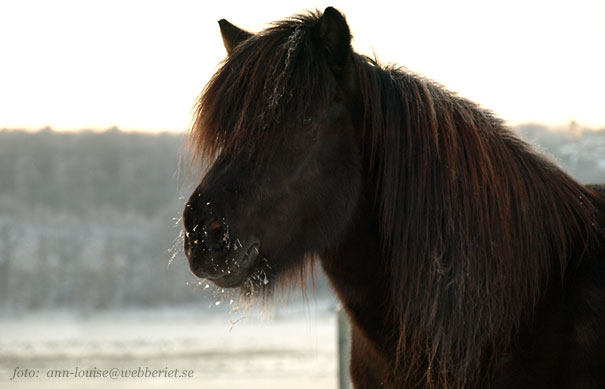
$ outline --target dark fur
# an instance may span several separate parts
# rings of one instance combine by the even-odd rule
[[[317,254],[353,322],[352,376],[357,387],[531,387],[605,387],[605,204],[602,187],[585,188],[534,151],[488,111],[403,68],[382,65],[351,51],[349,29],[341,14],[329,7],[324,14],[316,12],[279,22],[259,34],[249,34],[221,20],[225,45],[230,54],[200,97],[189,140],[195,159],[213,164],[189,201],[184,217],[187,233],[207,215],[200,203],[212,200],[214,214],[227,215],[234,234],[259,236],[266,271],[272,279],[303,264],[305,256]],[[195,274],[205,275],[209,257],[188,243],[188,257]]]

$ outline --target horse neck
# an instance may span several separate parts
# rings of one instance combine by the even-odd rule
[[[378,227],[377,217],[363,204],[351,223],[351,227],[337,247],[326,251],[321,254],[321,263],[351,320],[354,327],[383,355],[394,355],[396,340],[398,336],[398,325],[391,315],[392,311],[391,300],[387,275],[384,270],[386,258],[382,253],[379,246]]]

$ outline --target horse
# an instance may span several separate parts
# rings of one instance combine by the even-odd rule
[[[386,65],[352,50],[351,33],[344,15],[330,6],[324,12],[310,11],[273,23],[261,32],[251,33],[223,20],[218,23],[227,55],[196,101],[187,140],[193,166],[207,167],[183,209],[184,249],[192,273],[222,287],[260,295],[288,282],[311,262],[319,261],[351,321],[352,329],[350,375],[357,388],[568,388],[605,387],[605,186],[583,186],[516,136],[504,122],[489,111],[398,65]]]

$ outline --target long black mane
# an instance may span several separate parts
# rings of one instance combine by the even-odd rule
[[[472,374],[486,367],[486,356],[496,357],[509,352],[508,348],[524,320],[528,321],[548,282],[562,286],[569,260],[598,238],[598,198],[550,162],[535,153],[491,113],[429,81],[400,68],[384,68],[369,60],[358,57],[366,120],[366,132],[372,148],[372,160],[378,167],[377,203],[380,211],[383,246],[390,261],[388,270],[392,281],[391,290],[401,328],[399,350],[422,349],[404,370],[412,372],[425,364],[433,376],[426,378],[444,384],[453,382],[460,385],[480,379]],[[578,241],[585,244],[573,252]]]
[[[377,271],[388,275],[393,318],[397,324],[397,361],[393,367],[402,379],[421,379],[430,386],[462,386],[482,382],[482,372],[489,371],[497,359],[511,352],[511,346],[533,317],[538,302],[547,290],[561,290],[568,276],[586,250],[602,237],[599,197],[544,158],[536,154],[492,113],[401,67],[383,66],[375,60],[353,53],[353,81],[360,92],[363,159],[373,187],[367,189],[378,220],[379,242],[385,261],[376,261]],[[316,47],[314,32],[321,13],[315,12],[280,21],[237,46],[209,83],[199,98],[189,139],[195,159],[215,158],[223,152],[268,162],[285,138],[296,135],[286,131],[313,119],[307,115],[325,115],[339,85],[324,54]],[[425,371],[423,378],[414,376],[418,370]]]

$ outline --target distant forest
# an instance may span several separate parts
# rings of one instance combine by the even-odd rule
[[[108,309],[141,308],[205,303],[213,297],[197,286],[197,279],[190,274],[177,237],[180,230],[179,216],[185,200],[192,188],[185,180],[187,173],[180,160],[184,134],[161,134],[127,133],[114,129],[102,133],[89,131],[65,133],[45,129],[37,132],[1,130],[0,135],[0,314],[61,309],[83,313]],[[555,131],[540,125],[525,125],[517,128],[520,135],[550,157],[582,183],[605,183],[605,129],[600,131],[583,130],[573,127],[571,132]],[[326,280],[320,277],[316,297],[330,295]],[[175,244],[177,254],[169,266]]]
[[[184,135],[167,134],[153,135],[121,132],[116,129],[101,133],[92,132],[62,133],[47,129],[34,133],[19,131],[1,131],[0,137],[0,310],[17,311],[60,308],[73,309],[84,312],[117,307],[141,307],[193,302],[201,292],[186,283],[196,281],[189,274],[181,252],[169,267],[171,251],[180,230],[178,218],[184,202],[181,194],[184,172],[180,172],[179,157]]]

